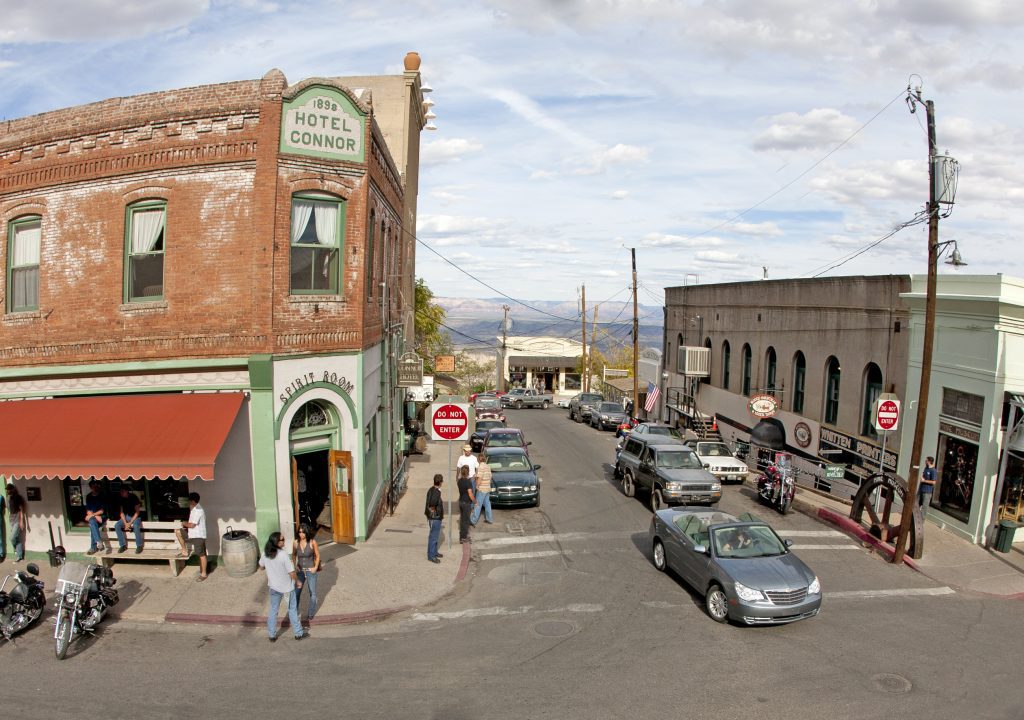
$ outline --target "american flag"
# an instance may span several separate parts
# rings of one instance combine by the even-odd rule
[[[660,396],[660,388],[652,382],[649,382],[647,388],[646,402],[644,406],[645,411],[649,413],[654,409]]]

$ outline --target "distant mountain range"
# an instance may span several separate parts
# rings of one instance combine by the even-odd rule
[[[455,347],[460,350],[483,349],[500,345],[505,304],[509,306],[507,334],[513,336],[555,336],[581,341],[582,328],[577,301],[524,301],[527,306],[502,298],[487,298],[483,299],[435,297],[434,302],[446,311],[447,317],[445,321]],[[597,347],[605,353],[625,345],[631,347],[633,311],[631,302],[603,301],[597,309]],[[660,349],[663,342],[663,310],[661,306],[638,305],[639,346]],[[591,305],[587,312],[587,343],[594,342],[594,309]]]

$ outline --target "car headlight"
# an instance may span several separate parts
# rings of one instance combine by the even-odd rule
[[[721,491],[722,488],[721,483],[717,482],[711,485],[711,490],[714,491]]]
[[[764,596],[762,592],[745,586],[738,582],[735,582],[735,591],[738,597],[746,601],[754,601],[763,600]]]
[[[817,575],[813,580],[808,587],[807,594],[809,595],[820,594],[821,590],[820,583]]]

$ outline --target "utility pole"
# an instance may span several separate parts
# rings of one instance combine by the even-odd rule
[[[935,163],[936,147],[934,105],[932,100],[923,101],[919,88],[913,91],[908,87],[908,103],[913,113],[915,101],[923,103],[926,111],[929,161],[928,242],[928,267],[924,333],[921,366],[920,384],[914,433],[910,459],[907,496],[902,508],[901,520],[892,561],[895,565],[902,562],[905,554],[913,510],[915,506],[919,480],[919,465],[923,444],[923,438],[929,399],[935,326],[937,277],[939,208],[935,192]]]
[[[637,286],[637,278],[635,254],[635,248],[631,248],[632,274],[633,316],[633,362],[632,366],[633,378],[633,406],[632,417],[638,417],[638,397],[639,391],[638,368],[638,309]]]
[[[502,306],[504,313],[504,317],[502,325],[502,358],[500,370],[500,378],[498,390],[503,392],[507,391],[506,371],[507,363],[507,342],[508,314],[510,310],[510,306],[506,304]]]
[[[586,335],[586,311],[585,288],[585,283],[582,287],[581,315],[582,333],[582,355],[581,359],[582,363],[581,386],[583,392],[589,391],[588,374],[587,370],[588,368],[587,342]]]
[[[593,356],[597,341],[597,334],[598,314],[600,303],[594,307],[594,316],[592,328],[591,349],[589,367],[589,374],[592,380],[594,371],[593,362]]]

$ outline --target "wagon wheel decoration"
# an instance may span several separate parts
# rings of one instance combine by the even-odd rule
[[[890,543],[898,536],[901,514],[893,511],[894,500],[898,496],[903,504],[907,500],[907,483],[901,476],[888,473],[877,473],[865,479],[854,496],[850,518],[866,527],[869,533],[883,542]],[[919,507],[914,503],[911,516],[908,553],[913,559],[919,559],[923,553],[923,515]],[[872,501],[877,489],[881,508],[877,511]]]

